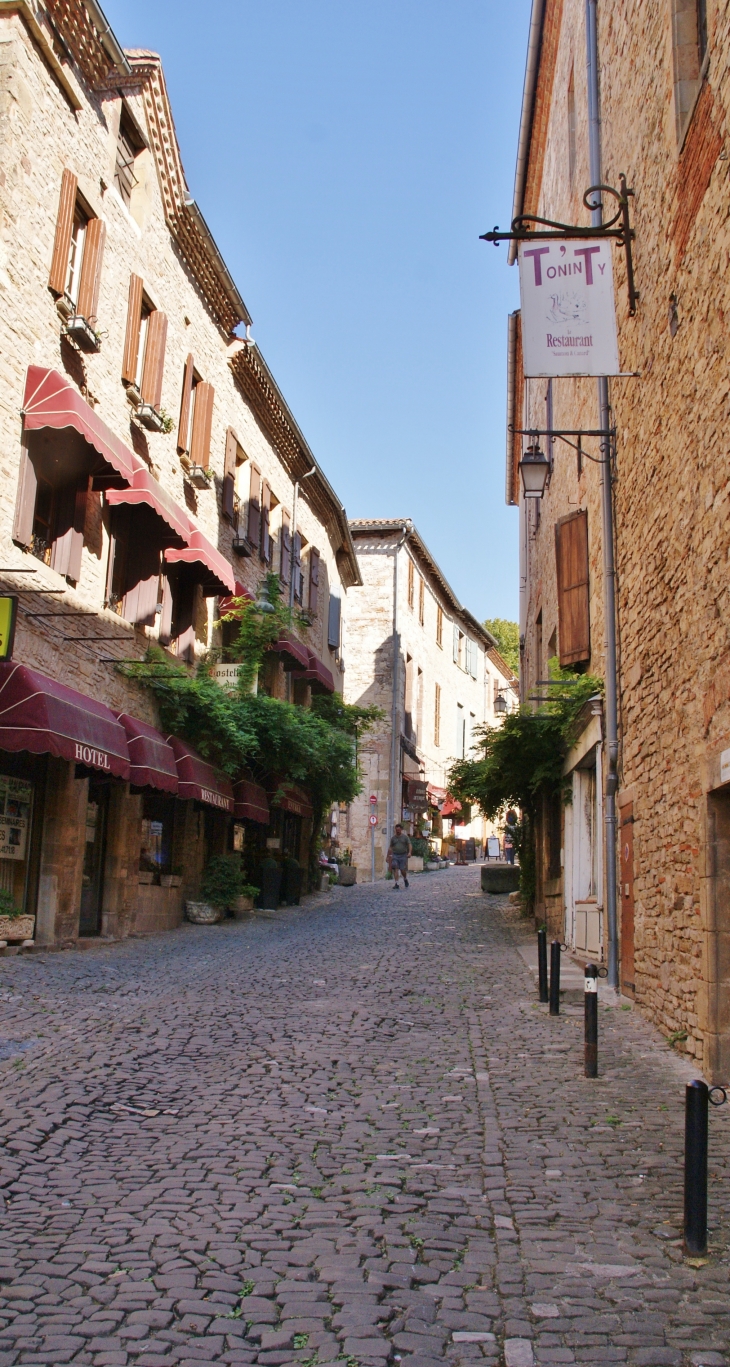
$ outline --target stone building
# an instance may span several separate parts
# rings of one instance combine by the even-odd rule
[[[35,917],[39,943],[68,942],[82,935],[118,935],[175,925],[210,853],[269,843],[291,853],[303,848],[312,814],[306,795],[242,776],[235,789],[177,738],[161,736],[151,696],[118,673],[117,661],[142,658],[151,641],[191,665],[205,651],[221,648],[220,607],[233,594],[255,596],[267,571],[276,571],[297,613],[298,630],[275,644],[259,682],[269,693],[307,705],[312,691],[341,689],[340,628],[343,601],[359,575],[346,515],[310,450],[250,333],[249,314],[185,181],[160,59],[148,51],[123,52],[94,0],[22,0],[0,10],[0,271],[1,593],[18,599],[14,649],[0,668],[0,785],[4,807],[0,887]]]
[[[625,256],[615,247],[614,271],[621,377],[609,380],[610,421],[616,430],[612,491],[615,537],[618,661],[618,841],[602,840],[607,764],[604,711],[598,699],[585,711],[584,728],[565,769],[572,775],[573,804],[544,814],[537,914],[585,955],[607,954],[606,874],[609,863],[619,871],[617,934],[621,988],[718,1081],[730,1079],[730,645],[727,604],[730,486],[722,455],[727,397],[730,237],[727,224],[730,29],[727,8],[713,0],[649,0],[638,6],[623,0],[533,0],[513,213],[589,225],[581,197],[591,183],[619,187],[622,171],[632,192],[633,260],[639,302],[630,310]],[[526,695],[545,674],[549,657],[605,678],[607,628],[600,467],[558,441],[551,443],[549,484],[542,501],[523,499],[517,465],[527,440],[508,432],[507,501],[520,509],[522,676]],[[519,315],[510,320],[509,412],[513,428],[597,428],[601,425],[595,379],[523,379]],[[598,74],[598,104],[592,103],[592,72]],[[584,451],[599,455],[597,442],[585,441]]]
[[[483,841],[485,830],[480,819],[465,825],[464,813],[447,798],[447,777],[452,762],[471,751],[475,727],[500,719],[503,702],[508,710],[516,705],[516,680],[498,652],[493,638],[463,606],[409,519],[353,520],[350,524],[363,584],[348,596],[345,690],[346,702],[381,707],[386,719],[366,734],[359,749],[364,792],[340,815],[337,836],[340,847],[351,847],[360,882],[384,876],[387,849],[395,822],[400,821],[412,835],[426,828],[448,847],[458,826],[460,839]],[[370,817],[377,818],[372,839]]]

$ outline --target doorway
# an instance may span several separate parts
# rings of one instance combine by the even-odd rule
[[[102,909],[106,836],[109,796],[109,785],[90,780],[88,791],[79,932],[80,937],[100,935]]]
[[[708,1053],[706,1072],[711,1082],[717,1085],[727,1085],[730,1080],[730,791],[720,790],[708,794],[708,818],[706,944],[708,1018],[707,1023]]]

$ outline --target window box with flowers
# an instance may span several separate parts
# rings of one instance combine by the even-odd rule
[[[79,349],[88,354],[99,352],[101,345],[101,336],[92,326],[84,316],[74,313],[66,319],[64,330],[66,335],[72,339]]]

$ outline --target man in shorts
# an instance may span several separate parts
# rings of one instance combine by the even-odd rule
[[[397,823],[394,835],[390,843],[388,854],[388,860],[394,877],[394,890],[399,889],[399,873],[403,873],[405,887],[409,887],[408,872],[408,859],[412,849],[410,838],[405,834],[401,825]]]

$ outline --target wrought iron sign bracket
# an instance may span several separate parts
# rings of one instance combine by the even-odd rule
[[[522,435],[535,438],[542,436],[551,439],[560,439],[577,452],[581,458],[584,457],[596,463],[602,464],[606,462],[606,457],[602,455],[598,457],[590,455],[582,446],[582,437],[593,437],[600,438],[609,443],[609,462],[612,457],[616,434],[616,428],[598,429],[540,429],[536,428],[524,429],[518,429],[510,424],[508,430],[514,435]],[[577,443],[568,439],[576,436]]]
[[[635,288],[632,252],[632,243],[635,237],[635,232],[630,223],[629,198],[634,196],[634,190],[627,187],[625,174],[621,173],[619,177],[619,190],[607,185],[590,186],[583,195],[583,203],[588,210],[593,211],[599,207],[601,200],[590,200],[591,196],[606,194],[613,196],[618,206],[614,216],[600,225],[583,226],[566,224],[531,214],[522,214],[513,219],[510,232],[502,232],[496,227],[490,232],[480,235],[480,239],[496,245],[501,241],[563,240],[570,238],[614,238],[619,246],[624,247],[630,316],[634,316],[641,293]]]

